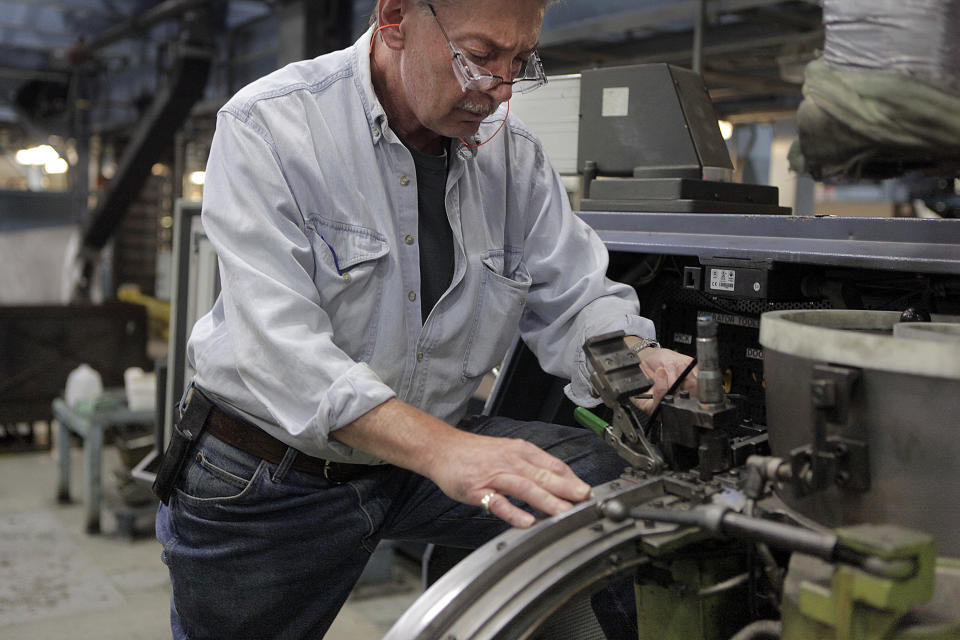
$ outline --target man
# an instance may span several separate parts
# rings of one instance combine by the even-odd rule
[[[221,110],[207,168],[203,221],[220,259],[222,292],[213,310],[196,324],[187,351],[197,373],[183,420],[193,442],[168,504],[159,511],[157,529],[173,584],[172,625],[176,638],[316,638],[325,633],[380,538],[409,539],[474,548],[510,526],[530,527],[536,512],[556,515],[589,496],[591,486],[617,477],[624,465],[607,445],[585,430],[488,418],[461,419],[481,377],[501,360],[517,329],[548,371],[571,378],[567,393],[577,403],[591,405],[581,344],[589,336],[621,328],[632,336],[653,337],[653,325],[639,315],[634,291],[605,279],[606,253],[597,236],[571,213],[563,187],[534,136],[505,111],[514,88],[533,88],[544,80],[535,53],[545,0],[378,0],[376,36],[371,28],[352,48],[288,66],[245,88]],[[690,358],[653,347],[645,350],[644,368],[658,383],[650,409]]]

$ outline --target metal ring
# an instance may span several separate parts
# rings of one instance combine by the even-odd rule
[[[491,514],[490,507],[490,501],[497,493],[491,492],[484,495],[481,500],[481,505],[485,514],[490,515]]]

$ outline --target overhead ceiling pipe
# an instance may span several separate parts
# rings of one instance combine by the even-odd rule
[[[132,17],[125,21],[107,29],[103,32],[93,37],[83,45],[88,52],[93,52],[109,46],[125,39],[166,20],[176,18],[192,9],[197,9],[210,4],[213,0],[166,0]]]

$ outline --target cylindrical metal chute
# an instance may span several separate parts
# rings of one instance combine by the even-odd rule
[[[960,512],[954,506],[960,503],[960,413],[960,341],[941,341],[893,336],[899,312],[831,310],[768,312],[761,319],[760,341],[763,346],[769,442],[773,454],[788,459],[795,450],[813,443],[817,413],[813,400],[812,386],[817,368],[825,365],[857,369],[857,377],[847,400],[845,426],[832,425],[830,435],[843,436],[853,429],[864,439],[869,469],[869,489],[859,491],[835,485],[798,499],[789,488],[779,492],[786,503],[804,515],[828,527],[862,523],[894,523],[928,532],[935,537],[940,554],[960,557]],[[910,333],[924,330],[904,327]]]

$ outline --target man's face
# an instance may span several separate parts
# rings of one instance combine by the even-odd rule
[[[470,60],[507,80],[511,80],[511,68],[517,58],[526,58],[536,46],[543,18],[543,0],[467,0],[459,3],[434,5],[437,13],[436,19],[431,13],[411,4],[413,14],[404,17],[412,20],[405,39],[400,69],[405,102],[422,126],[442,136],[466,138],[475,134],[481,121],[512,96],[511,86],[505,85],[486,91],[462,90],[451,66],[451,52],[437,22],[441,23],[448,37]]]

